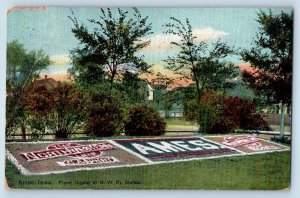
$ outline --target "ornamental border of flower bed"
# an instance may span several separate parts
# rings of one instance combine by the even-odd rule
[[[184,161],[201,160],[205,160],[219,158],[224,157],[241,156],[261,154],[265,153],[280,152],[290,150],[290,148],[281,144],[253,136],[245,135],[230,135],[231,137],[235,137],[238,139],[242,139],[241,136],[255,138],[260,142],[265,142],[266,144],[277,145],[278,149],[272,150],[259,151],[255,151],[250,153],[245,152],[237,147],[237,148],[223,144],[219,142],[212,140],[208,138],[215,138],[228,137],[230,136],[217,135],[215,136],[201,136],[173,137],[166,137],[144,138],[121,139],[99,140],[81,140],[59,141],[22,142],[12,142],[6,143],[7,145],[34,144],[60,143],[75,142],[84,142],[88,143],[98,141],[104,141],[129,154],[140,159],[142,162],[130,164],[117,165],[112,163],[112,166],[100,166],[92,167],[82,166],[77,168],[69,169],[67,165],[65,170],[55,171],[35,172],[31,172],[26,169],[7,148],[6,151],[6,156],[18,169],[22,174],[27,175],[42,175],[63,173],[84,170],[92,170],[112,168],[128,167],[132,167],[150,165],[181,162]],[[120,142],[144,142],[142,141],[155,142],[153,143],[161,142],[171,142],[171,143],[166,143],[167,145],[177,142],[177,147],[173,145],[171,152],[164,152],[169,154],[164,157],[159,158],[163,160],[158,161],[152,160],[159,155],[154,155],[154,157],[150,158],[146,155],[143,155],[137,151],[125,145],[120,144]],[[189,144],[188,140],[198,140],[198,144],[193,144],[197,147],[193,147]],[[204,150],[203,152],[201,151],[194,152],[194,154],[191,150],[188,154],[187,149],[196,149],[196,148]],[[221,154],[223,153],[218,151],[222,149],[229,152],[226,154]],[[213,149],[204,149],[210,146],[208,145],[215,146],[215,150]],[[181,155],[180,151],[184,150],[185,154]],[[205,147],[198,148],[202,143]],[[180,150],[178,146],[183,146]],[[210,155],[214,154],[214,150],[216,155]],[[185,140],[185,143],[181,143]],[[146,145],[143,143],[144,147]]]

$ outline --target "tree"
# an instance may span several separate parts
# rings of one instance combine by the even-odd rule
[[[167,117],[167,111],[169,110],[167,102],[165,99],[166,99],[167,89],[168,85],[172,84],[173,82],[173,80],[166,75],[159,72],[156,74],[155,74],[154,78],[150,80],[148,80],[148,82],[154,90],[153,91],[153,103],[159,110],[163,109],[165,110],[165,114]]]
[[[192,79],[196,85],[197,99],[198,103],[199,103],[204,90],[207,89],[218,89],[223,88],[227,81],[231,80],[238,75],[238,74],[234,65],[226,63],[221,60],[233,54],[233,49],[228,46],[224,43],[219,40],[216,42],[209,49],[209,45],[203,41],[197,44],[195,40],[196,38],[193,34],[192,27],[188,19],[185,20],[185,24],[178,19],[171,17],[171,22],[166,24],[165,27],[168,29],[164,32],[167,34],[171,34],[180,37],[180,42],[171,42],[171,44],[179,49],[179,51],[175,56],[171,57],[169,56],[165,61],[167,64],[167,68]]]
[[[265,96],[269,104],[281,103],[282,108],[281,111],[281,115],[280,134],[282,138],[284,135],[284,109],[286,105],[291,105],[292,77],[292,64],[293,56],[292,58],[293,46],[293,14],[284,12],[283,11],[279,14],[275,14],[270,10],[267,12],[261,11],[259,12],[257,21],[259,24],[259,29],[253,41],[252,48],[248,50],[243,50],[241,54],[243,60],[250,63],[252,68],[256,71],[254,73],[246,72],[243,73],[243,78],[257,93]]]
[[[6,118],[6,135],[8,136],[19,127],[21,127],[21,131],[24,139],[26,138],[26,113],[24,107],[24,97],[26,93],[28,88],[32,83],[39,75],[42,69],[46,68],[51,62],[48,55],[44,54],[42,50],[34,51],[27,52],[24,48],[22,44],[17,41],[13,41],[7,44],[7,69],[6,76],[7,92],[6,111],[7,109]]]
[[[147,92],[146,88],[147,84],[146,81],[141,79],[138,77],[138,73],[131,73],[133,72],[126,71],[123,75],[122,83],[120,83],[119,88],[120,86],[119,90],[123,93],[125,99],[128,104],[144,103],[147,99],[146,100]]]
[[[192,100],[195,100],[197,105],[197,103],[195,90],[195,86],[193,85],[188,85],[190,86],[182,87],[177,87],[171,90],[167,91],[164,95],[164,97],[163,104],[166,116],[167,116],[167,112],[174,107],[183,107],[184,113],[185,114],[184,116],[186,119],[187,105],[188,107],[187,103]],[[195,113],[195,108],[193,110]]]
[[[90,73],[87,71],[96,71],[99,76],[92,76],[97,81],[100,75],[108,76],[110,84],[113,84],[118,73],[123,68],[131,67],[145,72],[150,66],[143,61],[144,56],[138,56],[137,52],[149,45],[150,41],[144,41],[142,38],[152,33],[151,30],[151,24],[147,23],[148,17],[143,17],[137,8],[133,8],[133,18],[129,18],[128,11],[124,11],[118,8],[117,11],[118,17],[108,8],[105,10],[101,8],[100,21],[93,19],[88,20],[90,23],[97,26],[91,33],[84,24],[80,24],[75,16],[69,17],[72,21],[74,25],[72,29],[73,34],[79,41],[81,47],[76,48],[71,51],[73,63],[73,68],[72,70],[74,75],[78,75],[90,81],[89,76],[85,77],[85,75]]]

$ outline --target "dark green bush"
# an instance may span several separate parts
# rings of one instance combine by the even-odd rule
[[[160,117],[159,112],[148,106],[144,105],[137,105],[133,107],[132,107],[130,111],[129,112],[129,118],[126,124],[125,125],[125,131],[126,135],[133,136],[158,136],[164,134],[166,125],[165,121]]]
[[[196,110],[198,107],[197,101],[196,99],[192,99],[190,100],[184,101],[184,119],[185,119],[189,121],[197,121],[198,114],[200,114]]]
[[[116,135],[122,130],[124,123],[124,111],[122,107],[121,102],[118,98],[104,92],[98,93],[92,93],[90,100],[88,103],[87,108],[88,115],[87,120],[85,126],[85,132],[89,135],[93,135],[99,137],[106,137]]]
[[[202,133],[206,133],[210,131],[212,131],[211,130],[219,120],[220,115],[219,117],[220,112],[219,107],[211,101],[206,100],[202,100],[199,104],[198,109],[197,122],[199,126],[199,128],[198,132]]]
[[[186,101],[184,104],[185,116],[184,114],[186,120],[193,121],[197,121],[199,128],[198,132],[201,133],[207,133],[211,131],[215,124],[219,122],[221,105],[223,100],[223,96],[221,94],[215,93],[211,91],[204,91],[204,92],[199,103],[195,99]]]

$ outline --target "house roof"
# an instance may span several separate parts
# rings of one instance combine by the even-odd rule
[[[194,83],[195,82],[190,79],[184,78],[177,78],[173,80],[173,83],[172,83],[167,86],[167,90],[171,90],[178,87],[185,87],[190,85]]]
[[[39,79],[34,81],[33,86],[34,87],[44,86],[55,87],[58,85],[58,81],[57,81],[52,78],[47,78],[45,79]]]
[[[50,79],[51,78],[55,80],[56,81],[66,82],[70,82],[74,80],[73,77],[66,73],[60,73],[56,74],[47,74],[47,77]],[[44,76],[40,76],[40,79],[44,78],[42,77]]]
[[[254,72],[255,74],[255,69],[253,69],[253,66],[252,68],[250,63],[241,63],[237,65],[239,68],[241,72],[248,72],[253,74]]]

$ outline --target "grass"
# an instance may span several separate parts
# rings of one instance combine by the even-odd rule
[[[198,129],[198,125],[195,123],[190,122],[182,119],[174,118],[169,118],[165,120],[167,124],[166,129],[166,131],[195,131]],[[274,131],[280,131],[280,125],[269,124],[270,128]],[[290,125],[285,125],[284,131],[287,132],[291,132],[291,128],[292,129]]]
[[[166,131],[196,131],[198,128],[197,124],[184,120],[180,119],[173,118],[169,118],[165,120],[167,124],[166,127]]]
[[[271,125],[273,124],[269,125],[270,127],[271,128],[275,131],[280,131],[280,125]],[[286,132],[291,132],[291,126],[289,125],[285,125],[284,130]]]
[[[173,125],[188,126],[194,126],[196,125],[188,121],[180,119],[169,118],[165,120],[168,126],[169,125]]]
[[[13,188],[36,189],[136,189],[201,189],[214,190],[218,189],[243,190],[249,189],[262,190],[279,190],[289,187],[290,183],[290,151],[271,153],[247,156],[231,157],[226,157],[217,159],[203,160],[154,165],[135,167],[128,167],[112,169],[83,171],[72,172],[61,174],[54,174],[39,176],[23,176],[10,161],[6,160],[6,177],[9,187]],[[110,180],[113,184],[107,184]]]

